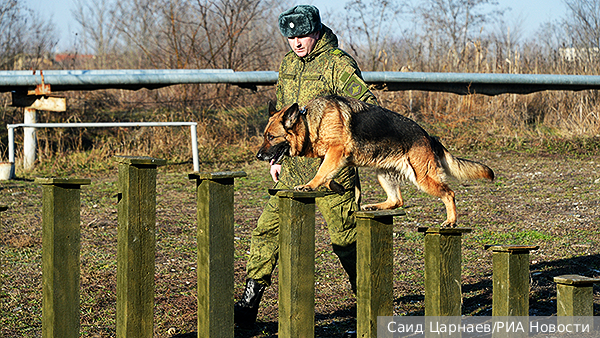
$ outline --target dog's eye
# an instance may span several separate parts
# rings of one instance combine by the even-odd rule
[[[275,137],[273,135],[269,134],[268,136],[267,134],[267,139],[268,141],[272,141]]]

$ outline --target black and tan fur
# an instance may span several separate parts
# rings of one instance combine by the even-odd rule
[[[375,167],[379,182],[387,194],[387,200],[381,203],[366,205],[361,208],[365,210],[394,209],[403,205],[400,189],[400,181],[406,178],[426,193],[440,198],[446,206],[447,218],[442,226],[456,226],[457,214],[454,198],[454,193],[445,182],[446,175],[461,179],[494,179],[494,173],[490,168],[480,163],[454,157],[437,139],[432,137],[415,122],[395,112],[351,98],[336,96],[316,98],[302,108],[295,104],[277,111],[270,105],[270,118],[264,133],[264,141],[257,155],[258,159],[277,162],[285,155],[322,158],[323,162],[314,178],[308,184],[293,187],[297,190],[306,191],[314,190],[323,185],[335,191],[339,190],[340,186],[332,180],[344,166]]]

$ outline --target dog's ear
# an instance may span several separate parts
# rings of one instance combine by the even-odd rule
[[[268,104],[268,110],[269,116],[272,116],[276,111],[277,113],[277,110],[275,106],[272,101],[269,101]]]
[[[300,114],[299,112],[299,108],[297,103],[295,103],[289,107],[284,113],[282,119],[283,124],[285,129],[291,129],[296,123]]]

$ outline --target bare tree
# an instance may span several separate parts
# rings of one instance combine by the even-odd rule
[[[345,6],[345,31],[348,36],[348,43],[350,48],[359,59],[365,59],[361,63],[365,69],[374,71],[379,70],[386,70],[390,45],[391,41],[399,37],[403,29],[398,21],[404,7],[404,2],[400,2],[393,0],[351,0]]]
[[[57,43],[55,28],[51,22],[37,16],[34,11],[24,6],[20,0],[0,0],[0,69],[16,69],[39,68],[39,63],[43,62],[43,56],[53,50]]]
[[[577,53],[580,58],[591,60],[597,60],[600,56],[600,1],[596,0],[562,0],[567,8],[567,13],[563,22],[564,27],[570,40],[571,46],[577,49]]]
[[[422,23],[422,37],[426,42],[432,57],[444,58],[447,54],[456,65],[464,60],[468,42],[476,40],[478,35],[490,21],[498,19],[504,11],[497,9],[498,2],[491,0],[427,0],[412,8],[417,19]]]
[[[115,13],[114,20],[123,36],[126,46],[141,51],[148,63],[154,67],[181,68],[203,68],[258,69],[264,67],[264,58],[271,54],[277,41],[273,39],[273,27],[276,27],[276,17],[273,11],[277,3],[273,0],[123,0],[118,3]]]
[[[215,1],[199,0],[196,15],[204,34],[205,38],[198,51],[200,56],[208,65],[218,68],[241,69],[255,68],[261,58],[266,56],[273,45],[273,38],[271,34],[277,22],[271,9],[274,2],[255,0],[219,0]]]
[[[169,57],[160,53],[160,44],[162,43],[160,26],[162,19],[162,9],[164,1],[144,0],[123,0],[116,3],[113,19],[116,23],[117,29],[121,36],[123,43],[122,49],[126,54],[130,55],[128,62],[133,64],[133,68],[146,68],[151,67],[162,68],[166,67],[166,61]],[[184,4],[189,2],[182,1]]]
[[[567,14],[564,22],[574,45],[600,48],[600,1],[596,0],[563,0],[567,8]]]
[[[77,0],[75,3],[75,8],[71,13],[80,27],[80,38],[86,53],[93,53],[96,57],[97,67],[103,68],[107,66],[107,58],[118,50],[119,42],[119,35],[113,13],[115,4],[113,1],[101,0]]]
[[[512,15],[508,21],[502,18],[497,21],[494,31],[491,33],[489,38],[495,52],[496,66],[499,68],[503,68],[504,63],[508,63],[510,69],[516,56],[520,55],[521,45],[523,41],[524,31],[524,19],[521,15],[514,17]]]

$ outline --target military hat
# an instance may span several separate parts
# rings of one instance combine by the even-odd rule
[[[279,27],[282,34],[286,37],[293,37],[305,35],[321,30],[322,27],[318,8],[312,5],[298,5],[284,12],[279,15]]]

